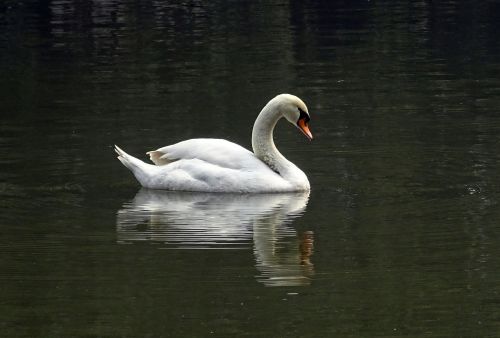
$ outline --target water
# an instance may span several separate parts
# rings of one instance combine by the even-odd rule
[[[188,2],[173,4],[157,1],[46,1],[4,1],[0,6],[0,206],[0,332],[2,337],[203,337],[207,336],[288,337],[497,337],[500,330],[499,260],[500,134],[500,45],[497,38],[499,7],[495,2],[417,1],[281,2]],[[274,135],[280,151],[307,173],[313,189],[310,194],[254,196],[143,191],[116,159],[111,146],[116,143],[132,154],[145,158],[145,151],[192,137],[222,137],[250,148],[251,127],[258,111],[271,97],[284,91],[298,95],[309,105],[313,143],[283,122]]]

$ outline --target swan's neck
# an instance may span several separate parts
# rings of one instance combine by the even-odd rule
[[[254,153],[258,158],[264,162],[273,170],[282,176],[285,176],[289,170],[291,166],[295,167],[292,163],[287,160],[278,150],[275,145],[273,139],[273,131],[277,123],[282,116],[276,103],[271,101],[264,107],[258,116],[254,124],[252,132],[252,145]]]

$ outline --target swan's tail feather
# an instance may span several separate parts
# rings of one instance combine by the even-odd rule
[[[116,145],[115,146],[115,151],[118,155],[118,158],[122,163],[125,166],[129,169],[133,171],[138,167],[140,166],[140,164],[136,162],[143,162],[128,154]]]
[[[119,147],[115,145],[115,152],[119,155],[117,157],[124,166],[131,170],[140,183],[144,186],[143,181],[148,178],[147,170],[150,165],[145,163],[142,161],[128,154]]]

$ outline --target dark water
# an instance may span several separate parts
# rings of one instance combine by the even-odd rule
[[[496,2],[438,1],[345,1],[187,2],[139,1],[12,1],[0,2],[0,336],[5,337],[416,337],[498,337],[500,330],[500,43],[498,38],[500,7]],[[173,193],[142,190],[116,159],[111,146],[117,144],[140,158],[145,151],[192,137],[222,137],[249,147],[251,128],[257,113],[272,96],[286,91],[297,95],[309,105],[314,141],[310,143],[293,128],[280,124],[275,136],[280,150],[307,173],[313,187],[310,194],[257,196]]]

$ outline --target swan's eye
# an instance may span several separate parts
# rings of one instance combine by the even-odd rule
[[[308,114],[300,108],[298,108],[300,113],[298,121],[299,120],[305,120],[303,121],[307,124],[310,120],[310,118]]]

